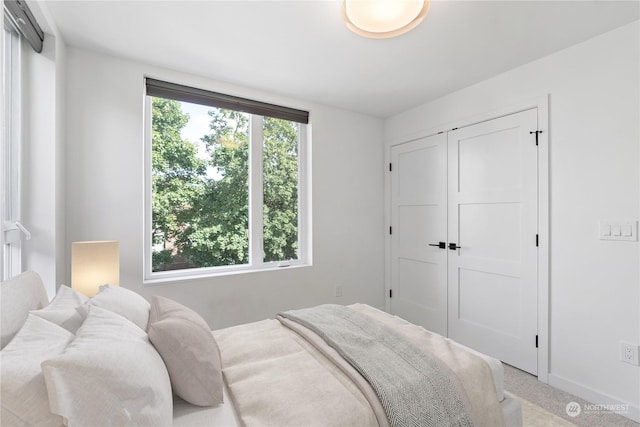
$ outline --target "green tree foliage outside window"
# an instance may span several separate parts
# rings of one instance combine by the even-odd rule
[[[209,109],[209,133],[194,142],[183,139],[181,132],[190,119],[177,101],[154,97],[152,103],[152,271],[245,264],[249,263],[249,115],[238,111],[214,108]],[[263,242],[264,262],[298,259],[298,156],[299,124],[290,121],[264,117],[262,149],[263,153]]]
[[[298,125],[291,121],[269,118],[265,118],[264,125],[263,166],[263,205],[264,261],[275,261],[297,259],[298,253]]]

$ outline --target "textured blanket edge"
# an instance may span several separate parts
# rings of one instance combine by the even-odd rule
[[[391,426],[471,426],[472,422],[456,384],[439,366],[435,360],[417,348],[402,336],[373,318],[344,306],[328,304],[310,308],[279,313],[281,317],[298,323],[314,332],[333,348],[367,380],[377,395]]]

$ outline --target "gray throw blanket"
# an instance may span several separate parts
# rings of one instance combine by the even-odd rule
[[[411,344],[406,339],[376,320],[347,307],[336,305],[324,305],[312,308],[278,313],[283,317],[297,322],[318,334],[360,373],[369,382],[376,393],[385,411],[391,426],[472,426],[471,419],[453,381],[440,368],[437,362]]]

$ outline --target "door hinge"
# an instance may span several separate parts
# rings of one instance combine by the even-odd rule
[[[540,246],[539,245],[539,236],[540,235],[536,234],[536,247]]]
[[[389,170],[391,173],[392,169],[392,163],[389,163]]]
[[[535,347],[538,348],[538,335],[536,335],[535,338]]]
[[[540,131],[536,130],[537,131],[530,131],[530,134],[535,134],[535,141],[537,147],[539,143],[538,140],[538,135],[544,131]]]
[[[389,297],[392,298],[392,289],[390,289],[389,292]]]

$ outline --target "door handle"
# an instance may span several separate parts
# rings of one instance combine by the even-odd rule
[[[441,249],[445,249],[446,247],[446,243],[444,242],[440,242],[437,244],[429,244],[429,246],[439,247]]]
[[[456,250],[461,248],[461,246],[457,246],[457,244],[455,243],[449,243],[449,249],[452,250]]]

